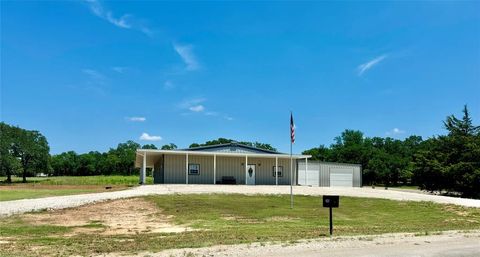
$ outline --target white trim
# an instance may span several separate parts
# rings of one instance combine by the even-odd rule
[[[275,157],[275,174],[276,172],[275,176],[276,184],[278,187],[278,157]]]
[[[209,155],[214,156],[212,155],[225,156],[237,156],[244,157],[242,156],[257,157],[267,157],[274,158],[272,157],[286,158],[290,158],[290,154],[281,154],[283,153],[276,154],[264,153],[266,154],[256,153],[241,153],[219,152],[197,151],[175,150],[168,150],[148,149],[137,149],[137,154],[139,154],[143,152],[146,153],[150,153],[173,154],[179,154],[183,155],[184,154],[205,155]],[[309,158],[312,156],[310,155],[302,155],[298,154],[300,155],[292,155],[293,158],[298,159]]]
[[[248,155],[245,155],[245,185],[247,185],[247,178],[248,174],[247,176],[248,170]]]
[[[307,173],[308,167],[308,158],[305,158],[305,185],[309,184],[307,183],[308,179],[307,180],[307,175],[308,171]]]
[[[186,175],[185,173],[186,179],[186,184],[188,184],[188,172],[189,168],[188,161],[188,152],[186,155]]]
[[[216,184],[216,155],[214,155],[213,170],[213,180],[214,178],[213,184]]]
[[[142,185],[145,184],[146,180],[146,158],[147,156],[146,151],[143,156],[143,162],[141,170],[141,183]]]

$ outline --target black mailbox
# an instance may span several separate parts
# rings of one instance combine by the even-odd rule
[[[325,195],[323,197],[323,207],[336,208],[340,207],[339,206],[339,196]]]

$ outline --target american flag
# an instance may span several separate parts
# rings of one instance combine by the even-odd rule
[[[292,144],[295,143],[295,127],[293,119],[293,115],[291,112],[290,126],[291,138],[291,142]]]

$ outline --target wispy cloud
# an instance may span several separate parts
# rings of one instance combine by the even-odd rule
[[[217,117],[222,118],[229,121],[232,121],[233,119],[232,117],[226,114],[212,110],[208,109],[205,105],[206,99],[204,98],[191,98],[193,99],[189,99],[185,100],[178,105],[181,109],[188,110],[188,112],[184,112],[180,115],[186,116],[194,114],[202,114],[206,116]]]
[[[203,112],[205,109],[206,108],[202,105],[194,105],[196,106],[192,106],[188,108],[190,111],[197,112]]]
[[[177,53],[182,59],[186,65],[186,70],[191,71],[197,70],[201,67],[200,66],[194,53],[193,52],[193,46],[191,45],[182,45],[174,43],[174,48]]]
[[[400,135],[405,133],[405,131],[398,128],[394,128],[391,130],[386,132],[386,135],[389,136],[393,136]]]
[[[193,98],[187,99],[183,101],[179,104],[179,107],[183,109],[188,109],[193,106],[198,105],[206,101],[206,99],[201,97],[197,97],[199,98]]]
[[[109,10],[102,5],[100,1],[96,0],[85,0],[93,14],[107,21],[117,27],[124,29],[135,29],[142,32],[148,36],[152,36],[153,34],[151,30],[134,19],[133,15],[127,14],[115,17],[112,11]]]
[[[358,71],[358,75],[361,76],[367,71],[369,70],[378,64],[386,58],[387,58],[387,55],[385,54],[374,58],[374,59],[362,64],[357,67]]]
[[[169,90],[175,88],[175,84],[170,80],[168,80],[164,82],[163,87],[165,90]]]
[[[87,68],[82,70],[82,73],[86,74],[88,79],[87,84],[92,85],[105,85],[107,80],[107,77],[98,71],[91,69]]]
[[[158,141],[162,140],[162,137],[161,136],[157,136],[149,135],[148,133],[144,132],[144,134],[143,132],[139,138],[140,140],[147,141]]]
[[[123,67],[117,66],[116,67],[112,67],[111,69],[116,72],[119,73],[124,73],[127,69],[127,67]]]
[[[132,117],[126,117],[127,122],[128,121],[135,122],[145,122],[146,120],[146,118],[145,117],[141,117],[136,116]]]

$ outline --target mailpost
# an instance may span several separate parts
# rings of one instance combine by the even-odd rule
[[[332,208],[338,208],[339,206],[339,196],[325,195],[323,197],[323,207],[329,208],[330,224],[330,237],[333,233],[333,227],[332,212]]]
[[[325,195],[323,197],[323,207],[336,208],[340,207],[339,206],[339,196]]]

